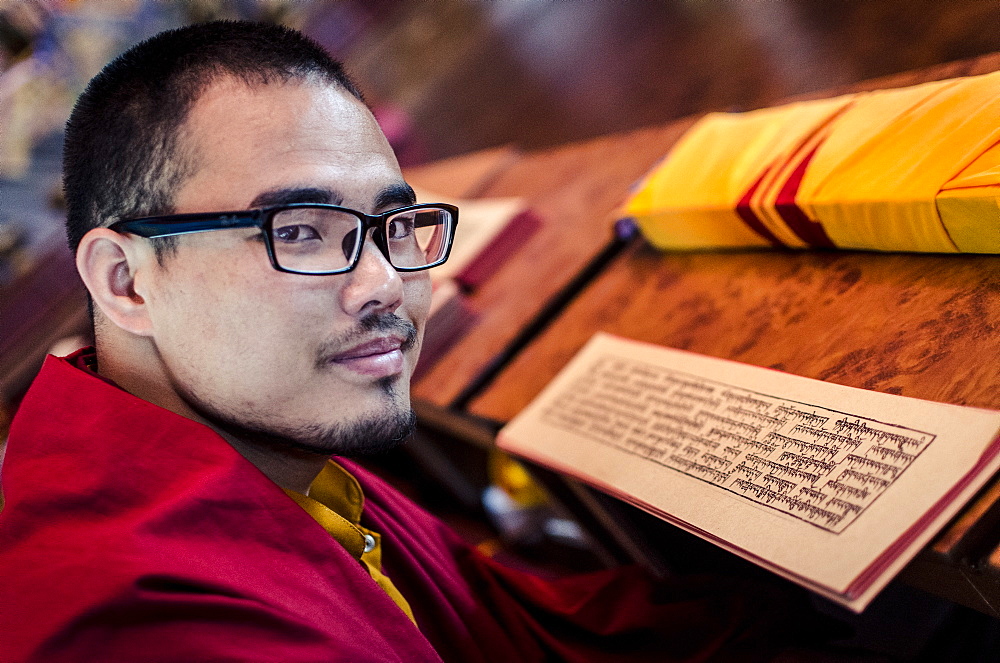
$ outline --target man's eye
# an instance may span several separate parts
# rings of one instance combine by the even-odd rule
[[[395,240],[407,238],[414,232],[414,219],[411,217],[402,217],[393,219],[389,222],[387,230],[388,239]]]
[[[288,225],[273,229],[273,236],[275,240],[286,242],[299,242],[307,240],[318,240],[322,239],[321,235],[313,226],[299,224],[295,225]]]

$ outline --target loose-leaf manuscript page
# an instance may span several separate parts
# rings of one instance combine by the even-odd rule
[[[1000,412],[954,406],[852,388],[598,333],[532,404],[500,432],[501,448],[582,479],[859,611],[999,468]]]

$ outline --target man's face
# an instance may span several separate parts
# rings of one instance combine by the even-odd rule
[[[418,357],[431,291],[428,272],[398,273],[388,263],[368,236],[358,265],[351,273],[321,276],[282,273],[271,268],[260,232],[250,229],[232,229],[177,237],[177,253],[167,253],[162,266],[154,266],[145,283],[137,276],[136,291],[143,293],[152,321],[152,338],[173,389],[198,415],[231,432],[317,451],[351,454],[386,444],[377,437],[396,437],[405,432],[410,419],[409,380]],[[195,166],[194,173],[179,186],[174,199],[176,213],[240,210],[293,202],[331,203],[373,214],[413,203],[392,151],[368,110],[348,93],[327,85],[297,82],[252,88],[228,79],[212,85],[195,104],[181,134],[181,143]]]

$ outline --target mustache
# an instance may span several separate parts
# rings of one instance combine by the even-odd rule
[[[417,341],[417,329],[413,323],[400,317],[393,313],[383,312],[370,314],[359,320],[355,327],[323,343],[318,352],[317,365],[323,365],[328,363],[337,355],[353,345],[367,340],[375,333],[385,333],[397,335],[404,337],[400,349],[405,352],[413,348]]]

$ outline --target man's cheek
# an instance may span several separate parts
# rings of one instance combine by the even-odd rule
[[[413,274],[419,278],[407,283],[405,293],[405,305],[411,320],[421,333],[431,305],[432,289],[431,281],[426,271]]]

